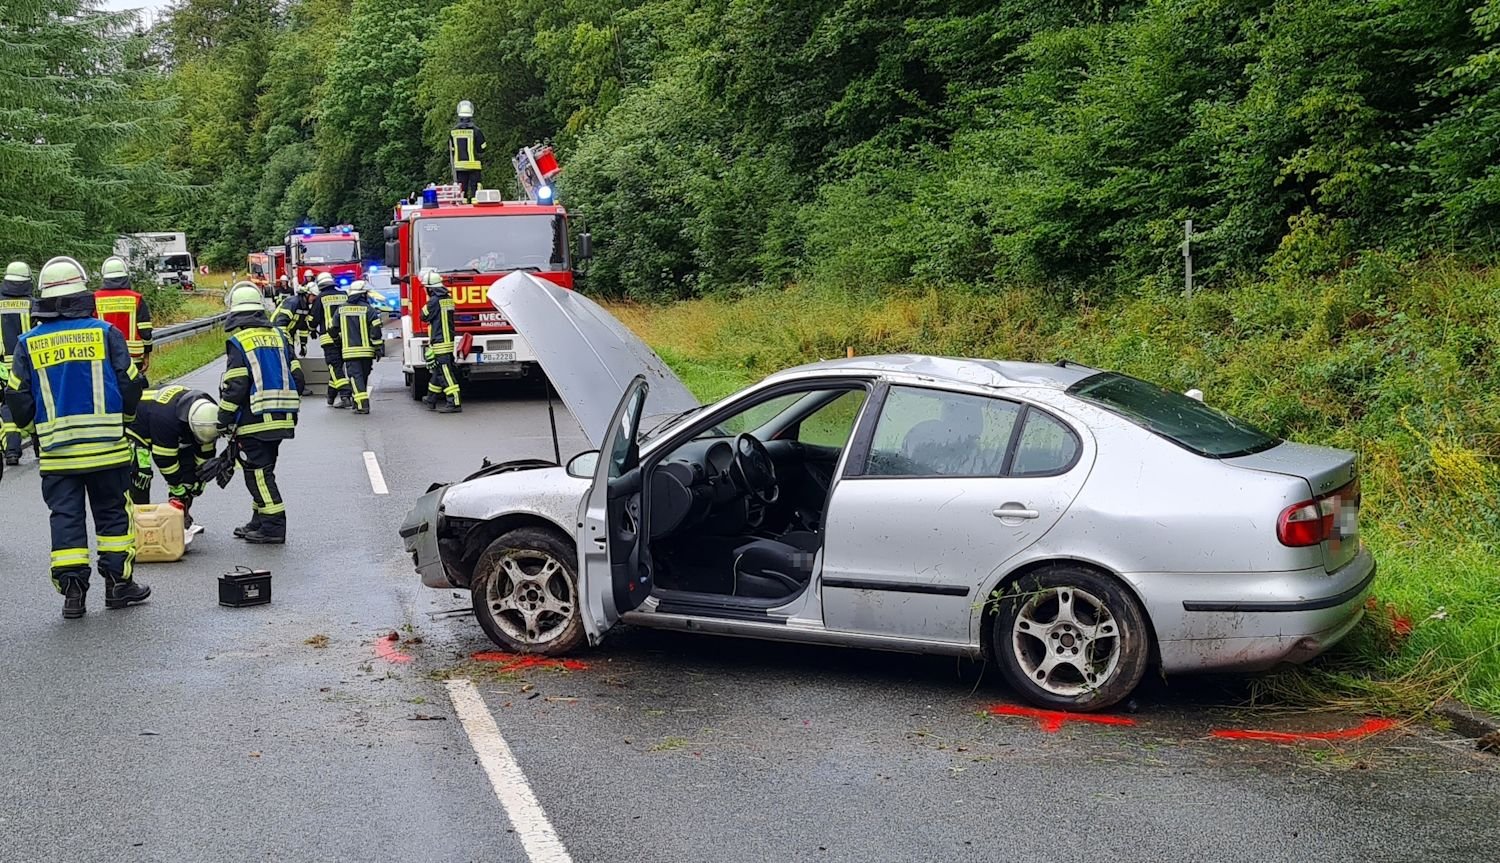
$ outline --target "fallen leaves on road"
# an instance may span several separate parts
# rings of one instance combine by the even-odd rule
[[[318,633],[304,640],[304,644],[316,649],[323,649],[327,647],[330,642],[329,635]]]
[[[429,715],[420,713],[416,713],[407,717],[407,721],[446,721],[448,717],[439,715]]]

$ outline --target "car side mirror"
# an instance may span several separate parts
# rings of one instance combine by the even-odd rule
[[[400,267],[400,250],[399,241],[389,240],[385,243],[384,256],[384,265],[394,270]]]
[[[575,455],[567,464],[565,470],[569,476],[582,479],[592,479],[596,473],[600,451],[596,450],[590,450]]]
[[[593,256],[592,242],[591,233],[585,232],[579,235],[579,244],[578,257],[580,261],[590,260]]]

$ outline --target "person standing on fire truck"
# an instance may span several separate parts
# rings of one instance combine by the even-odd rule
[[[473,107],[471,101],[463,100],[457,105],[457,123],[450,133],[450,161],[455,183],[461,186],[464,200],[472,201],[481,181],[482,169],[481,155],[486,147],[484,135],[473,123]]]
[[[429,391],[424,401],[429,410],[435,410],[440,413],[461,413],[460,389],[456,373],[455,348],[455,305],[438,271],[428,268],[420,276],[429,298],[421,316],[429,328],[429,341],[426,348],[426,358],[430,375]]]
[[[343,410],[354,406],[349,389],[349,382],[345,374],[338,321],[338,309],[347,302],[348,297],[338,286],[331,274],[323,273],[318,276],[316,283],[317,295],[312,310],[312,331],[318,335],[319,343],[322,347],[328,372],[327,404]]]
[[[29,266],[20,260],[7,265],[3,281],[0,285],[0,401],[6,388],[14,386],[9,380],[9,370],[21,335],[32,328],[34,284]],[[23,442],[19,427],[13,422],[9,409],[0,402],[0,442],[5,465],[14,466],[20,464]]]
[[[146,376],[153,347],[153,327],[150,310],[143,296],[132,288],[128,267],[123,259],[112,255],[104,261],[101,268],[102,288],[94,293],[95,317],[112,325],[124,335],[131,358],[142,375]]]

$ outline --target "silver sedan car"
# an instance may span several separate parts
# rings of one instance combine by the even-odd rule
[[[492,641],[510,651],[560,655],[597,642],[617,623],[785,641],[985,658],[995,663],[1018,696],[1047,708],[1096,711],[1126,698],[1147,672],[1256,671],[1317,656],[1356,626],[1375,575],[1374,562],[1357,537],[1359,494],[1353,453],[1280,441],[1197,400],[1125,375],[1078,366],[912,356],[846,358],[785,370],[715,404],[701,406],[646,346],[589,299],[516,273],[494,286],[490,298],[531,340],[550,379],[596,448],[559,464],[537,460],[489,465],[464,481],[436,487],[416,503],[401,532],[425,585],[471,590],[477,619]]]

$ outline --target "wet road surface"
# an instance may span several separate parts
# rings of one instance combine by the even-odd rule
[[[0,686],[0,861],[417,860],[431,861],[790,860],[1493,860],[1500,843],[1500,761],[1430,727],[1400,727],[1359,739],[1287,744],[1215,738],[1216,729],[1329,732],[1359,726],[1366,717],[1333,714],[1269,715],[1223,707],[1244,696],[1243,684],[1149,683],[1116,725],[1003,714],[1016,706],[992,671],[954,660],[782,645],[640,630],[621,631],[567,669],[495,656],[459,593],[420,588],[395,532],[410,502],[434,481],[458,479],[489,458],[551,457],[545,405],[536,386],[496,385],[469,394],[464,415],[435,416],[407,397],[395,359],[378,364],[370,418],[310,403],[278,471],[292,525],[286,547],[245,547],[228,534],[250,514],[241,480],[200,500],[194,513],[208,529],[184,562],[139,567],[155,594],[146,606],[106,613],[97,581],[85,620],[65,622],[46,576],[45,514],[33,465],[8,472],[0,491]],[[528,849],[498,799],[444,682],[471,680],[559,843],[563,857]],[[217,575],[240,564],[274,571],[274,603],[240,610],[217,607]],[[363,453],[373,452],[390,494],[375,494]],[[563,412],[564,456],[585,446]],[[183,382],[212,391],[218,374],[212,366]]]

